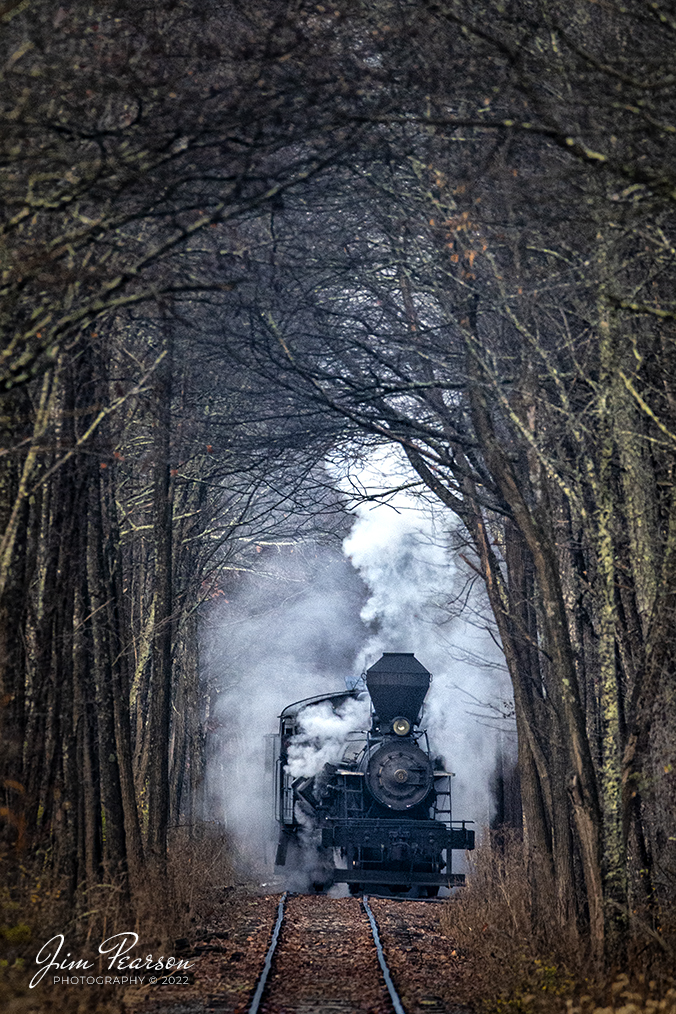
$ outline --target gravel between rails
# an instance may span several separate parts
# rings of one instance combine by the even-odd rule
[[[260,1008],[261,1014],[356,1014],[391,1014],[392,1008],[382,977],[368,920],[358,898],[337,899],[324,896],[293,896],[286,901],[286,914],[267,990]]]

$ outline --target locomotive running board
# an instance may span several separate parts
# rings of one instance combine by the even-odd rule
[[[441,874],[437,875],[421,872],[410,872],[383,870],[357,870],[333,869],[333,883],[383,884],[395,884],[399,885],[414,884],[425,886],[452,886],[465,883],[465,874]]]

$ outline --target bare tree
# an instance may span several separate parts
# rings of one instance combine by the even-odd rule
[[[526,825],[531,851],[536,912],[558,937],[588,935],[597,954],[616,961],[629,937],[632,909],[672,895],[662,875],[665,837],[658,829],[669,789],[655,790],[654,771],[664,740],[651,742],[656,700],[667,700],[674,645],[666,624],[673,606],[672,354],[672,138],[673,86],[668,57],[672,29],[650,8],[597,15],[584,8],[535,10],[524,21],[520,7],[484,6],[472,20],[460,4],[441,4],[415,24],[414,42],[402,49],[413,9],[397,7],[373,48],[386,80],[398,82],[424,47],[427,61],[399,116],[377,115],[378,147],[314,184],[297,204],[291,195],[275,225],[275,257],[260,269],[248,316],[243,305],[234,333],[254,369],[310,407],[342,418],[345,438],[358,431],[401,444],[421,482],[465,523],[492,606],[514,684]]]

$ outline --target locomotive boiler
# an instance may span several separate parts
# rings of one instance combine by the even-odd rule
[[[452,851],[474,848],[474,831],[467,827],[472,821],[453,821],[451,810],[451,773],[431,756],[426,730],[420,725],[423,703],[432,677],[412,653],[387,652],[365,672],[366,691],[353,690],[310,698],[291,704],[282,711],[276,743],[275,784],[275,816],[280,828],[276,865],[307,869],[314,889],[323,890],[336,883],[346,883],[354,894],[366,889],[418,896],[434,896],[440,887],[460,884],[465,877],[452,871]],[[351,731],[341,746],[341,756],[310,775],[293,770],[294,745],[301,736],[308,710],[319,705],[338,716],[345,713],[351,700],[370,704],[364,729]],[[320,752],[322,742],[313,743]]]

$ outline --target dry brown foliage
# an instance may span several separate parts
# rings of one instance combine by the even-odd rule
[[[600,972],[594,968],[584,947],[575,947],[555,923],[553,899],[533,898],[527,849],[519,833],[504,831],[485,834],[470,861],[467,883],[445,907],[441,920],[442,929],[452,938],[460,953],[466,954],[477,969],[478,1005],[490,1012],[524,1014],[665,1014],[676,1014],[676,980],[674,976],[674,920],[665,912],[661,918],[634,910],[631,923],[633,934],[625,966]]]
[[[57,987],[49,979],[30,990],[29,982],[37,970],[34,958],[42,945],[54,935],[63,932],[72,953],[92,960],[100,941],[118,932],[133,931],[139,934],[138,953],[175,953],[186,947],[216,904],[222,904],[235,887],[235,857],[230,841],[218,825],[202,824],[172,829],[166,872],[151,872],[129,894],[120,883],[101,883],[91,890],[78,892],[76,908],[66,899],[58,884],[24,867],[20,881],[0,891],[0,1009],[9,1014],[81,1014],[116,1014],[121,1010],[122,992],[115,986]]]

